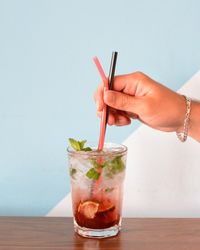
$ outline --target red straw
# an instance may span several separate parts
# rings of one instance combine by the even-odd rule
[[[99,139],[98,150],[103,150],[104,142],[105,138],[106,122],[106,115],[107,111],[106,104],[104,104],[104,105],[101,117],[100,134]],[[104,84],[104,89],[107,90],[108,90],[109,86],[108,88],[108,80],[100,63],[99,59],[96,57],[93,58],[93,59],[96,66],[98,70]]]

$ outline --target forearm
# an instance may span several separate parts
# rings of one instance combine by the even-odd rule
[[[200,142],[200,102],[194,101],[192,101],[191,111],[190,118],[189,128],[188,135],[193,138],[199,142]]]

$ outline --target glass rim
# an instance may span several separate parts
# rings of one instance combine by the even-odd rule
[[[113,145],[113,148],[121,148],[121,150],[115,151],[109,151],[105,152],[101,151],[76,151],[70,146],[67,147],[67,150],[68,154],[76,155],[80,155],[87,156],[85,155],[95,156],[99,156],[116,155],[122,155],[126,153],[128,149],[128,147],[123,144],[110,142],[105,142],[104,145],[106,146]],[[90,147],[90,143],[94,143],[92,145],[98,146],[97,145],[97,143],[92,142],[87,143],[89,144]]]

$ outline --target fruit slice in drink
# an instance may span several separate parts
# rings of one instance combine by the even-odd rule
[[[82,203],[79,203],[77,210],[75,214],[75,218],[78,225],[83,227],[97,229],[101,229],[111,227],[115,225],[119,222],[119,215],[116,210],[114,204],[113,204],[108,200],[102,200],[101,202],[97,201],[86,201]]]
[[[82,215],[86,217],[84,218],[92,219],[94,218],[97,212],[99,207],[99,203],[92,201],[86,201],[84,202],[79,204],[78,209],[78,213],[82,214]]]
[[[102,214],[100,213],[105,213],[111,211],[115,209],[115,207],[109,200],[105,200],[103,201],[99,204],[99,205],[97,213]]]

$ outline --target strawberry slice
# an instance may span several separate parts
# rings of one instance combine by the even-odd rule
[[[89,219],[93,219],[95,216],[97,212],[99,207],[99,203],[92,201],[86,201],[84,202],[79,204],[78,209],[78,213],[80,213],[85,216],[85,217]]]

